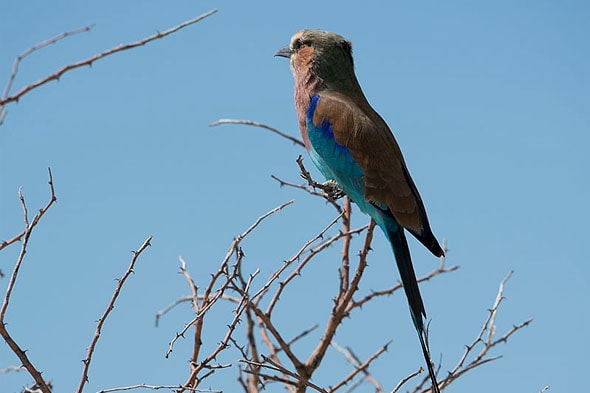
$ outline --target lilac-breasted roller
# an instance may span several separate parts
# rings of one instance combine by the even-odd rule
[[[358,205],[360,209],[374,219],[391,244],[407,298],[413,322],[419,336],[423,353],[435,393],[439,391],[429,352],[428,342],[423,319],[426,315],[424,306],[412,264],[404,229],[408,231],[439,258],[445,254],[431,231],[423,202],[407,168],[400,149],[387,124],[368,102],[355,76],[351,43],[338,34],[325,31],[306,29],[294,34],[289,45],[279,50],[275,55],[289,58],[295,81],[294,95],[300,130],[311,159],[326,178],[337,183],[342,190]]]

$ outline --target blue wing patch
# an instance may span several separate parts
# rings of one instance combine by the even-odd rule
[[[333,126],[328,117],[324,118],[320,126],[316,126],[313,121],[318,103],[321,98],[318,94],[311,97],[310,104],[306,114],[306,124],[308,136],[311,145],[310,156],[318,168],[327,179],[331,179],[336,181],[346,190],[346,179],[357,178],[362,182],[363,172],[353,159],[348,148],[338,143],[334,137]]]

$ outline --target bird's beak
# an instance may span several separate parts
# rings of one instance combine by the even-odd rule
[[[288,58],[290,58],[293,53],[292,49],[288,46],[285,46],[277,51],[274,55],[274,56],[278,56]]]

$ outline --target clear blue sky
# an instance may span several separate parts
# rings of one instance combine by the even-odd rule
[[[249,269],[276,267],[333,218],[333,209],[293,189],[280,189],[270,174],[299,182],[295,159],[302,149],[264,130],[241,126],[207,127],[218,118],[249,119],[266,123],[298,137],[292,98],[293,83],[287,60],[272,57],[297,29],[312,27],[336,31],[352,40],[358,77],[370,101],[392,127],[424,199],[435,234],[449,242],[448,264],[460,264],[461,270],[422,286],[431,324],[431,346],[436,360],[442,352],[443,370],[449,370],[478,331],[495,296],[499,281],[514,269],[498,321],[499,333],[532,316],[533,324],[493,352],[505,357],[464,376],[448,392],[537,392],[547,384],[554,393],[583,389],[587,373],[590,329],[587,251],[590,190],[590,44],[590,6],[585,1],[409,2],[368,2],[345,6],[342,2],[120,1],[87,2],[5,1],[0,12],[0,86],[9,76],[14,58],[27,48],[58,33],[94,23],[94,29],[35,53],[23,63],[15,85],[17,89],[65,65],[106,49],[160,31],[216,7],[219,13],[177,34],[73,72],[25,96],[18,104],[8,105],[8,116],[0,129],[0,239],[10,238],[23,226],[17,191],[21,185],[32,213],[48,199],[47,166],[53,170],[58,201],[35,232],[7,317],[11,332],[61,393],[76,388],[86,347],[118,277],[128,265],[131,251],[153,234],[153,245],[142,257],[103,333],[91,370],[88,391],[139,383],[176,384],[187,376],[190,340],[179,342],[171,359],[163,359],[168,342],[192,315],[189,306],[178,308],[155,329],[153,314],[189,290],[178,272],[178,255],[184,256],[195,279],[203,285],[234,237],[262,213],[289,199],[297,200],[244,244]],[[373,371],[389,391],[399,379],[423,365],[403,297],[398,293],[362,310],[336,337],[340,345],[350,345],[364,358],[393,337],[389,352],[374,365]],[[308,310],[311,305],[325,311],[330,307],[340,248],[335,248],[302,276],[284,303],[290,310],[293,334],[325,319]],[[376,237],[364,289],[384,287],[398,279],[388,244],[380,233]],[[412,240],[410,244],[418,274],[429,272],[438,262]],[[0,375],[0,392],[18,392],[29,380],[24,372]],[[318,376],[319,384],[333,383],[348,367],[336,353],[327,358],[335,365]],[[235,371],[219,371],[209,384],[234,392]],[[18,250],[14,246],[0,253],[0,269],[9,274]],[[0,346],[0,369],[17,362],[6,346]],[[213,342],[224,328],[222,313],[211,320]],[[236,359],[230,352],[222,361]],[[367,221],[357,214],[355,223]]]

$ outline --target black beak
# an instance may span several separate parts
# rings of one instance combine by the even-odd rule
[[[278,56],[287,58],[291,58],[290,57],[293,53],[292,49],[288,46],[285,46],[277,51],[274,55],[274,56]]]

